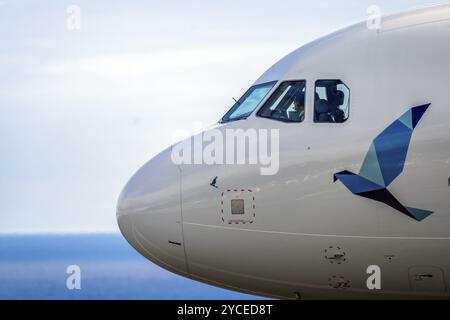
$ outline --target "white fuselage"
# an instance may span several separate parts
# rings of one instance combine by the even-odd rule
[[[279,298],[366,298],[445,297],[450,295],[450,6],[441,6],[383,19],[380,30],[371,30],[361,23],[313,42],[289,54],[264,73],[254,84],[278,81],[248,119],[218,124],[213,130],[242,129],[279,129],[279,169],[276,175],[261,175],[260,165],[222,164],[173,164],[170,147],[142,167],[129,182],[120,196],[117,214],[121,231],[132,246],[149,259],[167,269],[190,278],[223,287],[255,294]],[[341,183],[333,181],[333,173],[344,170],[358,172],[372,140],[386,127],[411,107],[428,103],[432,104],[413,133],[402,174],[389,186],[389,190],[401,201],[412,207],[432,210],[433,214],[419,222],[382,203],[354,195]],[[300,123],[288,123],[260,117],[255,114],[281,82],[288,80],[305,80],[305,120]],[[314,84],[319,79],[341,79],[350,89],[350,107],[348,120],[342,123],[317,123],[313,122]],[[251,213],[239,223],[233,223],[228,203],[233,198],[243,199]],[[369,265],[379,266],[381,271],[381,289],[369,290],[366,283],[369,276],[366,272]],[[214,177],[218,178],[214,187],[210,184]]]

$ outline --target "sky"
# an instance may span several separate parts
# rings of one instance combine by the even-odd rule
[[[233,103],[232,97],[239,97],[265,70],[282,57],[300,46],[321,36],[367,18],[367,7],[377,5],[383,15],[442,2],[421,0],[386,0],[310,1],[302,0],[160,1],[45,1],[1,0],[0,8],[0,233],[67,233],[118,232],[115,209],[118,196],[125,183],[138,168],[172,142],[175,134],[181,130],[193,131],[199,122],[204,126],[217,122]],[[74,24],[74,6],[79,9],[79,24]]]

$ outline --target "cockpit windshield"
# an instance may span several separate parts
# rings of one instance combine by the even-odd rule
[[[247,117],[251,114],[264,98],[267,94],[273,87],[275,85],[276,81],[260,84],[253,86],[241,97],[225,115],[220,122],[226,122],[236,120],[243,119]]]

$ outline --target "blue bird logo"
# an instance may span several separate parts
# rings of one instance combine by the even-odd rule
[[[211,182],[210,185],[215,188],[218,188],[218,186],[216,185],[218,177],[216,175]]]
[[[335,183],[339,179],[353,194],[381,202],[397,210],[418,221],[422,220],[434,212],[431,211],[403,206],[386,188],[402,173],[404,166],[406,157],[413,131],[428,108],[431,104],[426,104],[419,106],[413,107],[406,112],[391,124],[374,139],[365,157],[364,161],[358,174],[345,170],[334,174],[333,179]]]

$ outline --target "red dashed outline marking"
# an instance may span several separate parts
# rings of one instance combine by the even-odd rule
[[[254,221],[256,217],[256,213],[255,196],[252,196],[252,207],[253,211],[252,218],[251,220],[242,219],[238,219],[228,220],[228,224],[233,224],[237,225],[242,224],[252,224]],[[253,191],[250,189],[227,189],[226,191],[221,193],[221,199],[220,203],[221,207],[220,214],[221,212],[221,219],[225,224],[224,211],[224,200],[223,198],[226,192],[248,192],[252,193]]]

